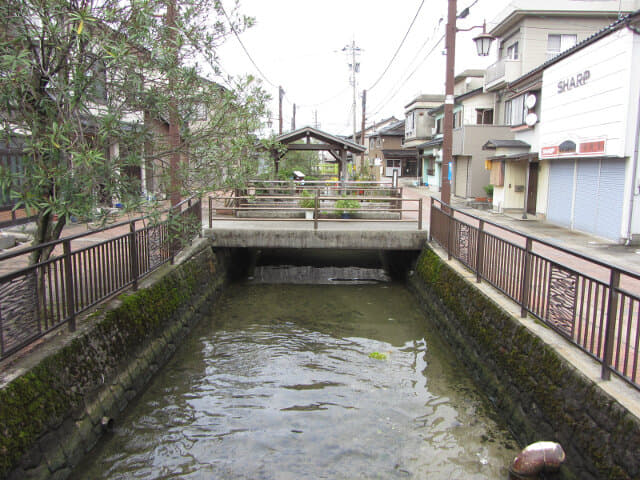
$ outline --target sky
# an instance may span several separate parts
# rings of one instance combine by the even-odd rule
[[[249,55],[233,35],[217,50],[224,73],[232,75],[251,74],[262,80],[263,86],[272,96],[270,107],[274,131],[278,129],[278,85],[284,89],[283,118],[284,131],[290,130],[294,103],[296,107],[296,128],[318,123],[319,128],[333,134],[351,134],[353,130],[353,89],[349,82],[351,57],[343,48],[355,44],[360,50],[356,63],[361,63],[357,81],[356,131],[361,129],[361,90],[367,89],[367,125],[393,115],[400,120],[404,117],[404,106],[419,94],[444,92],[445,57],[443,37],[447,21],[447,0],[326,0],[322,1],[300,0],[240,0],[240,12],[255,18],[256,24],[239,36]],[[458,12],[471,5],[469,17],[458,20],[458,29],[481,25],[486,18],[488,30],[498,13],[508,5],[509,0],[458,0]],[[481,29],[459,33],[456,38],[456,74],[467,68],[483,68],[496,61],[495,43],[488,57],[477,57],[472,39]],[[393,57],[415,17],[415,22],[393,61]],[[224,0],[225,8],[232,9],[234,0]]]

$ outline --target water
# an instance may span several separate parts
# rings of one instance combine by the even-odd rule
[[[315,272],[314,286],[301,284],[306,275],[272,267],[255,271],[253,281],[232,286],[167,365],[73,476],[82,479],[182,478],[187,479],[396,479],[507,479],[507,467],[517,453],[516,444],[508,432],[500,426],[457,363],[428,326],[412,295],[402,286],[387,282],[380,272],[366,269]],[[284,276],[298,279],[298,285],[262,284]],[[349,282],[355,275],[364,282]],[[371,358],[376,352],[385,359]]]

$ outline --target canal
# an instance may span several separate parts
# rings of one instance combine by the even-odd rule
[[[83,479],[177,478],[192,479],[294,479],[307,478],[352,479],[357,478],[508,479],[508,466],[520,449],[432,328],[409,291],[377,267],[324,267],[264,265],[230,286],[144,392],[71,477]]]

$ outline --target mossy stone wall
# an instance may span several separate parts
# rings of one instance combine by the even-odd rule
[[[155,371],[170,357],[181,337],[185,335],[223,285],[228,265],[228,258],[206,246],[183,264],[170,268],[149,287],[123,296],[120,305],[113,309],[96,314],[88,331],[42,361],[33,369],[9,383],[0,392],[0,478],[21,479],[67,478],[83,456],[93,447],[105,430],[104,419],[115,418],[144,387]]]
[[[566,466],[557,477],[585,480],[598,479],[640,479],[640,423],[638,419],[577,370],[518,321],[483,294],[475,286],[452,269],[430,248],[426,247],[417,261],[415,273],[409,282],[432,320],[513,431],[521,445],[525,446],[535,441],[548,440],[560,442],[567,454]]]

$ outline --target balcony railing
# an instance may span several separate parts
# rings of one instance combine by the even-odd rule
[[[514,80],[521,75],[521,60],[502,59],[487,68],[484,79],[484,85],[485,89],[489,89],[493,86]]]

